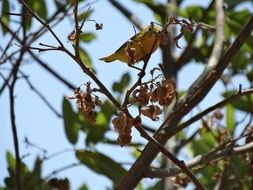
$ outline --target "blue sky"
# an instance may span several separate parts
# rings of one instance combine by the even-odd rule
[[[20,149],[21,155],[31,154],[23,160],[32,168],[36,155],[41,155],[41,152],[33,148],[27,148],[23,142],[26,135],[29,140],[46,149],[50,154],[67,148],[68,149],[73,147],[67,142],[65,135],[62,120],[56,117],[34,92],[31,91],[24,80],[18,80],[15,90],[16,97],[15,102],[16,120],[20,145]],[[84,30],[95,32],[98,39],[84,47],[90,54],[97,72],[99,78],[110,90],[112,82],[118,81],[124,72],[129,71],[129,67],[119,62],[115,62],[110,64],[105,64],[97,59],[113,52],[124,42],[131,37],[134,33],[131,23],[106,1],[102,0],[96,0],[93,5],[95,11],[91,18],[104,25],[103,30],[97,31],[94,30],[94,23],[85,23]],[[32,82],[44,95],[60,114],[63,96],[70,95],[74,93],[54,78],[50,76],[37,64],[30,60],[30,63],[22,66],[22,70],[27,74]],[[91,80],[83,74],[78,65],[73,62],[69,57],[60,52],[48,52],[40,53],[33,51],[63,76],[71,81],[77,86]],[[7,174],[5,156],[6,150],[14,151],[12,140],[11,126],[10,124],[8,91],[7,88],[0,97],[1,112],[0,117],[0,174],[0,185],[3,185],[3,179]],[[72,189],[76,189],[81,183],[86,183],[91,190],[102,189],[106,186],[110,186],[110,182],[105,177],[99,176],[84,167],[77,167],[72,169],[61,172],[57,177],[68,177],[72,185]],[[178,90],[187,89],[202,71],[202,66],[191,63],[180,72],[178,79]],[[56,169],[69,164],[75,162],[74,152],[67,152],[44,163],[43,176]],[[110,152],[109,156],[121,162],[132,162],[133,158],[129,154],[130,148],[111,147],[99,144],[96,148],[102,152],[106,153]],[[129,1],[121,1],[147,25],[154,19],[146,7]],[[53,29],[63,42],[71,49],[71,45],[67,40],[67,36],[74,27],[74,24],[68,20]],[[214,88],[200,105],[200,108],[205,108],[221,99],[219,92],[222,87],[221,83],[217,83]],[[35,46],[40,42],[57,45],[52,36],[48,33],[45,37],[41,38],[32,45]],[[160,62],[160,50],[152,55],[150,68]],[[197,3],[206,6],[209,1],[186,0],[186,4]],[[84,136],[80,135],[77,147],[83,148],[84,144]],[[234,82],[235,86],[245,79],[241,78],[237,78]],[[0,43],[4,47],[7,42],[8,38],[6,38]],[[138,133],[134,131],[134,140],[139,138]],[[135,79],[137,72],[131,70],[131,74]],[[109,134],[116,139],[116,133]],[[52,1],[47,0],[49,6]],[[198,112],[195,110],[192,114]],[[37,22],[34,27],[38,26]],[[15,46],[12,48],[19,48]]]

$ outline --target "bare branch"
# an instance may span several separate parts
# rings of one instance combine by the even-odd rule
[[[200,113],[194,116],[185,122],[176,127],[176,128],[172,135],[174,135],[188,126],[202,118],[202,117],[219,108],[221,108],[237,99],[243,96],[247,96],[253,94],[253,89],[247,89],[249,90],[242,91],[230,96],[230,97],[227,98],[208,108]]]
[[[167,120],[157,132],[154,136],[162,145],[171,137],[171,132],[176,129],[177,124],[185,114],[189,113],[189,111],[203,99],[213,86],[219,77],[220,77],[224,70],[228,65],[230,61],[238,51],[251,33],[253,28],[253,15],[249,20],[238,35],[234,42],[224,55],[218,62],[218,63],[214,69],[208,72],[206,71],[199,77],[203,79],[201,87],[197,86],[198,91],[191,95],[183,97],[177,105],[175,111],[171,113]],[[122,186],[126,189],[131,189],[135,187],[142,178],[147,169],[147,168],[156,156],[159,151],[155,149],[151,143],[148,143],[143,151],[141,155],[132,166],[129,171],[125,177],[118,186],[119,190]],[[166,127],[163,129],[165,125],[163,125],[167,123]]]
[[[15,103],[14,99],[15,99],[14,91],[14,87],[16,83],[18,69],[21,63],[24,53],[24,51],[21,51],[18,59],[15,66],[14,65],[15,70],[13,72],[13,78],[11,83],[9,87],[9,91],[10,107],[10,111],[11,123],[13,139],[15,153],[16,167],[16,177],[15,175],[16,181],[16,186],[17,190],[21,190],[22,188],[22,184],[21,162],[19,150],[19,145],[18,136],[15,118]]]
[[[63,46],[63,44],[56,34],[54,32],[49,25],[43,22],[42,19],[40,19],[26,3],[26,2],[23,1],[25,0],[20,0],[21,2],[27,9],[37,21],[39,21],[46,29],[47,27],[47,29],[54,37],[58,42],[60,45],[61,46]]]
[[[59,113],[58,112],[49,102],[46,97],[44,97],[42,93],[32,84],[28,77],[29,76],[27,76],[23,73],[21,72],[22,75],[27,83],[31,90],[35,92],[41,99],[49,108],[58,118],[62,118],[63,116]]]
[[[207,154],[199,155],[194,158],[190,161],[186,163],[186,166],[190,168],[194,168],[196,167],[197,168],[193,170],[197,170],[203,166],[209,163],[217,162],[225,157],[230,157],[233,155],[242,155],[248,152],[252,152],[253,150],[253,142],[237,147],[226,147],[223,149],[213,153],[214,154]],[[145,177],[153,178],[157,178],[168,177],[174,176],[184,172],[184,171],[177,167],[173,167],[171,168],[162,169],[154,168],[149,169],[145,175]]]
[[[158,142],[158,141],[147,134],[141,127],[137,127],[136,129],[140,132],[141,136],[145,138],[146,139],[156,147],[158,148],[160,152],[161,152],[168,158],[176,165],[183,170],[192,181],[195,184],[197,189],[201,190],[205,190],[205,188],[197,179],[192,172],[187,166],[183,160],[179,160],[171,153],[165,149],[163,145]],[[118,190],[122,188],[117,188]]]
[[[191,38],[184,51],[178,59],[175,64],[176,64],[178,70],[186,63],[189,58],[191,54],[192,48],[193,43],[196,37],[199,30],[199,25],[195,30],[191,37]],[[212,0],[208,7],[207,7],[205,11],[203,11],[203,15],[200,21],[201,22],[203,22],[206,18],[209,12],[213,6],[215,1],[216,0]]]

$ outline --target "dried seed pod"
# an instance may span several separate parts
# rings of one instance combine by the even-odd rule
[[[149,90],[147,85],[143,85],[138,89],[136,89],[133,93],[133,98],[142,105],[147,105],[149,101],[150,97],[150,92],[147,91]]]
[[[175,82],[172,80],[166,80],[161,83],[158,83],[157,88],[152,92],[151,96],[151,100],[154,102],[158,102],[160,105],[165,106],[169,106],[172,102],[176,95],[175,86],[176,88]]]
[[[162,112],[159,106],[155,105],[150,105],[146,107],[141,110],[141,113],[146,116],[150,118],[154,121],[157,121],[159,119],[158,114],[159,116]]]
[[[119,135],[117,140],[120,145],[121,146],[122,146],[126,145],[130,143],[132,138],[131,133],[132,129],[131,129],[133,125],[133,119],[127,116],[124,112],[120,112],[118,117],[114,118],[112,121],[112,123],[115,129],[118,131]]]
[[[90,86],[90,82],[87,82],[86,87],[86,91],[84,92],[81,91],[80,87],[75,89],[73,97],[66,97],[69,99],[76,99],[76,103],[77,107],[80,111],[85,113],[87,119],[90,123],[94,123],[96,121],[95,118],[94,110],[96,106],[100,106],[101,105],[101,101],[99,100],[98,96],[96,96],[92,95],[92,90]]]

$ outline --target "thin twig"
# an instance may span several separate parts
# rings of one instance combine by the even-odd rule
[[[29,79],[29,77],[22,72],[20,70],[20,72],[27,83],[31,90],[35,92],[41,99],[49,108],[58,118],[62,118],[63,116],[54,108],[43,94],[33,85]]]
[[[78,23],[78,0],[74,0],[73,3],[74,1],[74,7],[73,11],[74,15],[75,29],[75,40],[74,44],[75,54],[76,58],[79,58],[80,56],[79,50],[80,34],[81,31]]]
[[[177,126],[173,132],[171,131],[172,132],[172,136],[176,134],[180,131],[181,131],[188,126],[202,118],[202,117],[219,108],[221,108],[237,99],[243,96],[247,96],[253,94],[253,89],[249,89],[237,93],[223,100],[208,108],[196,115],[191,118],[185,122]]]
[[[50,73],[54,76],[60,81],[68,87],[73,90],[75,89],[75,86],[69,82],[61,76],[51,68],[42,61],[29,49],[27,49],[27,51],[39,64],[40,65]],[[17,36],[15,32],[13,32],[1,19],[0,21],[1,25],[10,33],[11,33],[15,40],[16,40],[20,43],[18,44],[22,44],[22,43],[21,39]],[[25,44],[28,45],[33,42],[44,33],[42,31],[46,32],[44,31],[46,30],[39,29],[38,32],[35,32],[34,35],[30,41]],[[54,19],[60,12],[61,11],[57,10],[56,13],[51,16],[46,22],[48,23],[53,21]],[[6,83],[4,83],[0,90],[0,95],[6,86]],[[10,74],[8,78],[7,79],[11,77],[13,73],[14,72],[10,72]],[[64,15],[59,19],[60,21],[63,17],[64,19]],[[62,7],[61,6],[60,10],[62,9],[66,10]],[[10,54],[8,57],[10,58]],[[13,67],[12,71],[14,69]],[[64,7],[66,6],[65,4]],[[18,51],[20,51],[19,49]]]
[[[90,68],[86,67],[82,60],[81,61],[80,57],[78,58],[71,53],[71,52],[67,50],[63,44],[59,48],[59,50],[64,52],[68,55],[80,66],[84,73],[85,73],[92,78],[95,83],[100,87],[102,93],[106,95],[117,108],[121,107],[119,103],[110,92],[102,83],[96,76],[92,71]],[[55,34],[50,27],[50,26],[43,22],[40,18],[36,17],[34,18],[39,19],[39,22],[46,27],[49,31],[55,35]],[[28,10],[32,12],[31,8],[30,10],[29,8]],[[33,15],[35,15],[34,12]],[[0,21],[2,24],[1,20]]]
[[[25,51],[21,51],[18,59],[15,66],[14,65],[15,70],[13,72],[13,78],[11,83],[9,87],[9,91],[10,107],[10,111],[11,123],[12,131],[14,146],[16,161],[16,176],[15,174],[16,182],[16,186],[17,190],[22,190],[22,183],[21,178],[22,180],[21,166],[21,162],[19,150],[19,144],[17,131],[15,115],[15,103],[14,99],[15,99],[14,91],[14,87],[16,83],[18,69],[21,63]]]
[[[231,46],[222,57],[214,69],[208,72],[204,72],[201,76],[202,80],[204,81],[201,86],[200,90],[195,94],[188,94],[187,98],[185,97],[181,98],[180,102],[176,105],[175,111],[170,114],[167,125],[163,125],[157,132],[154,136],[162,145],[172,136],[174,136],[170,134],[176,129],[178,123],[182,118],[186,114],[203,99],[210,90],[221,75],[225,69],[229,64],[231,60],[241,47],[247,39],[251,33],[253,29],[253,16],[251,16],[248,21],[239,33],[237,37]],[[147,168],[159,152],[156,148],[153,147],[154,144],[148,143],[142,152],[142,153],[135,162],[129,170],[126,176],[122,180],[118,186],[119,189],[124,187],[126,189],[133,189],[139,182],[143,177],[144,173],[146,172]],[[195,87],[199,89],[199,85]],[[162,127],[167,126],[164,128]]]
[[[73,163],[68,165],[67,165],[53,171],[47,175],[45,176],[44,180],[48,180],[57,174],[61,172],[75,167],[82,166],[84,165],[81,163]]]
[[[191,38],[187,45],[187,46],[184,50],[184,51],[180,56],[176,62],[175,65],[176,63],[177,70],[178,70],[186,63],[189,58],[191,54],[190,52],[192,51],[193,43],[194,42],[196,37],[199,30],[199,26],[198,28],[197,26],[194,32],[191,36]],[[209,12],[213,6],[215,1],[216,0],[212,0],[208,7],[203,11],[203,15],[201,19],[200,18],[200,22],[203,22],[206,18]]]
[[[21,2],[28,10],[36,20],[40,22],[43,26],[47,28],[47,29],[54,37],[58,42],[60,45],[61,46],[63,46],[63,44],[56,34],[54,32],[49,25],[43,22],[42,19],[40,19],[26,3],[24,0],[20,0]]]
[[[140,127],[135,128],[140,132],[141,135],[151,143],[158,148],[160,152],[161,152],[176,165],[184,171],[191,180],[196,186],[196,188],[201,190],[205,190],[205,188],[197,179],[191,171],[186,165],[184,161],[180,160],[178,160],[175,156],[165,149],[163,145],[158,142],[158,141],[147,134],[145,130]]]
[[[195,157],[188,162],[186,164],[187,167],[197,170],[202,168],[201,166],[212,163],[217,162],[222,159],[226,157],[229,157],[233,155],[242,155],[246,153],[251,152],[253,151],[253,142],[247,144],[235,147],[225,147],[221,150],[218,151],[211,154],[205,154],[199,155]],[[183,170],[178,167],[173,167],[164,169],[156,168],[150,168],[145,175],[145,177],[152,178],[156,178],[169,177],[177,175],[184,172],[184,170]]]

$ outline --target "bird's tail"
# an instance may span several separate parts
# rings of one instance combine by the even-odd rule
[[[113,55],[112,55],[98,59],[108,63],[114,61],[115,61],[115,56]]]

